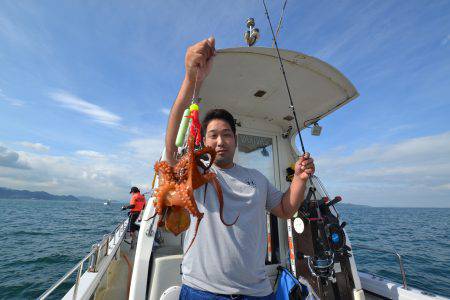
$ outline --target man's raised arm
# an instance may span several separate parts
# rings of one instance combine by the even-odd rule
[[[203,81],[209,73],[212,67],[213,56],[215,55],[215,41],[213,37],[210,37],[188,48],[186,52],[185,63],[185,77],[182,84],[176,99],[171,109],[169,116],[165,139],[166,153],[166,160],[173,166],[176,162],[175,155],[177,151],[175,143],[179,127],[184,111],[189,105],[193,95],[195,85],[198,92]]]

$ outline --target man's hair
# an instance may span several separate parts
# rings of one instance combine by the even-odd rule
[[[232,114],[226,110],[224,109],[210,109],[206,114],[202,122],[202,135],[205,136],[207,127],[210,122],[215,119],[219,119],[224,121],[228,123],[234,135],[236,135],[235,119],[234,119]]]

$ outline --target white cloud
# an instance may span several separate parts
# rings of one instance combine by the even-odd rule
[[[98,152],[90,150],[80,150],[76,151],[76,153],[77,155],[86,157],[90,158],[99,159],[104,158],[106,157],[102,154]]]
[[[100,198],[109,198],[127,200],[129,188],[136,185],[144,192],[150,189],[154,173],[153,166],[159,157],[164,143],[162,135],[160,138],[136,139],[120,145],[115,153],[101,153],[91,150],[79,150],[70,155],[58,156],[26,151],[17,151],[0,146],[0,186],[19,189],[38,190],[44,190],[50,193],[57,194],[88,195]]]
[[[435,189],[440,190],[446,190],[450,191],[450,183],[445,183],[447,184],[438,185],[440,186],[435,187]]]
[[[352,155],[338,158],[336,157],[322,157],[321,162],[328,167],[340,167],[344,165],[363,163],[404,163],[409,164],[423,161],[438,160],[444,155],[446,157],[450,155],[450,132],[447,132],[437,135],[414,138],[400,142],[396,144],[386,145],[375,144],[365,148],[355,150]]]
[[[15,169],[29,169],[29,167],[27,163],[23,161],[18,152],[14,151],[2,146],[0,146],[0,167],[5,167]]]
[[[443,39],[441,42],[441,45],[444,46],[448,44],[450,44],[450,34],[448,35],[444,38]]]
[[[25,147],[36,150],[36,151],[45,152],[49,150],[51,148],[48,146],[44,145],[40,143],[35,143],[24,141],[20,142],[19,143],[19,144]]]
[[[330,185],[335,192],[348,195],[351,202],[375,205],[420,206],[449,206],[448,200],[450,196],[448,178],[450,178],[450,131],[441,134],[410,139],[390,145],[372,145],[355,151],[348,156],[328,155],[316,158],[318,175],[324,179],[325,183]]]
[[[112,159],[99,159],[91,157],[83,157],[81,160],[77,155],[71,156],[53,156],[20,151],[19,154],[21,159],[30,167],[29,170],[25,170],[6,168],[0,166],[0,186],[4,186],[17,189],[40,190],[44,190],[50,193],[59,194],[88,195],[100,197],[120,199],[123,196],[127,196],[127,190],[130,186],[129,181],[144,176],[138,169],[133,172],[132,166],[127,165],[120,161],[116,161]]]
[[[120,125],[121,117],[113,113],[108,111],[97,105],[89,102],[78,97],[66,91],[59,90],[54,92],[49,93],[49,96],[55,101],[59,103],[64,107],[75,111],[90,117],[93,120],[99,123],[107,125]]]
[[[156,161],[161,155],[164,144],[164,137],[162,136],[159,138],[137,139],[131,141],[126,144],[126,147],[130,148],[134,157],[146,161]]]
[[[2,100],[13,106],[19,107],[24,106],[25,102],[21,100],[11,97],[10,97],[5,94],[4,93],[2,89],[0,89],[0,100]]]
[[[160,111],[162,113],[165,115],[169,116],[170,112],[170,109],[166,108],[161,108]]]
[[[396,133],[413,130],[414,129],[418,126],[417,125],[411,124],[404,124],[393,127],[390,127],[388,130],[389,133]]]

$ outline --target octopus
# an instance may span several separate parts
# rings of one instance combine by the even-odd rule
[[[212,184],[218,196],[219,207],[220,211],[220,218],[223,224],[227,226],[233,226],[237,221],[239,216],[231,223],[226,223],[223,216],[223,210],[224,206],[222,190],[215,173],[212,173],[209,169],[214,161],[216,154],[215,150],[210,147],[204,147],[195,151],[195,139],[193,135],[188,136],[187,151],[174,167],[163,161],[155,163],[155,171],[159,176],[159,185],[155,190],[154,195],[156,199],[155,206],[155,214],[160,216],[157,226],[165,226],[166,229],[176,235],[178,235],[187,229],[190,225],[190,214],[197,218],[194,235],[190,244],[185,253],[190,249],[196,237],[200,223],[204,215],[198,208],[194,196],[194,190],[208,183]],[[201,159],[204,155],[208,155],[210,158],[208,167]],[[203,174],[200,172],[199,167],[204,170]]]

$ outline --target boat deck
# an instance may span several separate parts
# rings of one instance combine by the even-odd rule
[[[134,262],[135,253],[135,249],[130,249],[130,245],[126,243],[122,243],[119,251],[109,266],[107,274],[103,277],[94,297],[95,300],[115,300],[128,299],[129,288],[131,280],[132,270]]]
[[[381,300],[388,299],[381,296],[373,294],[367,291],[364,291],[364,295],[366,300]]]

